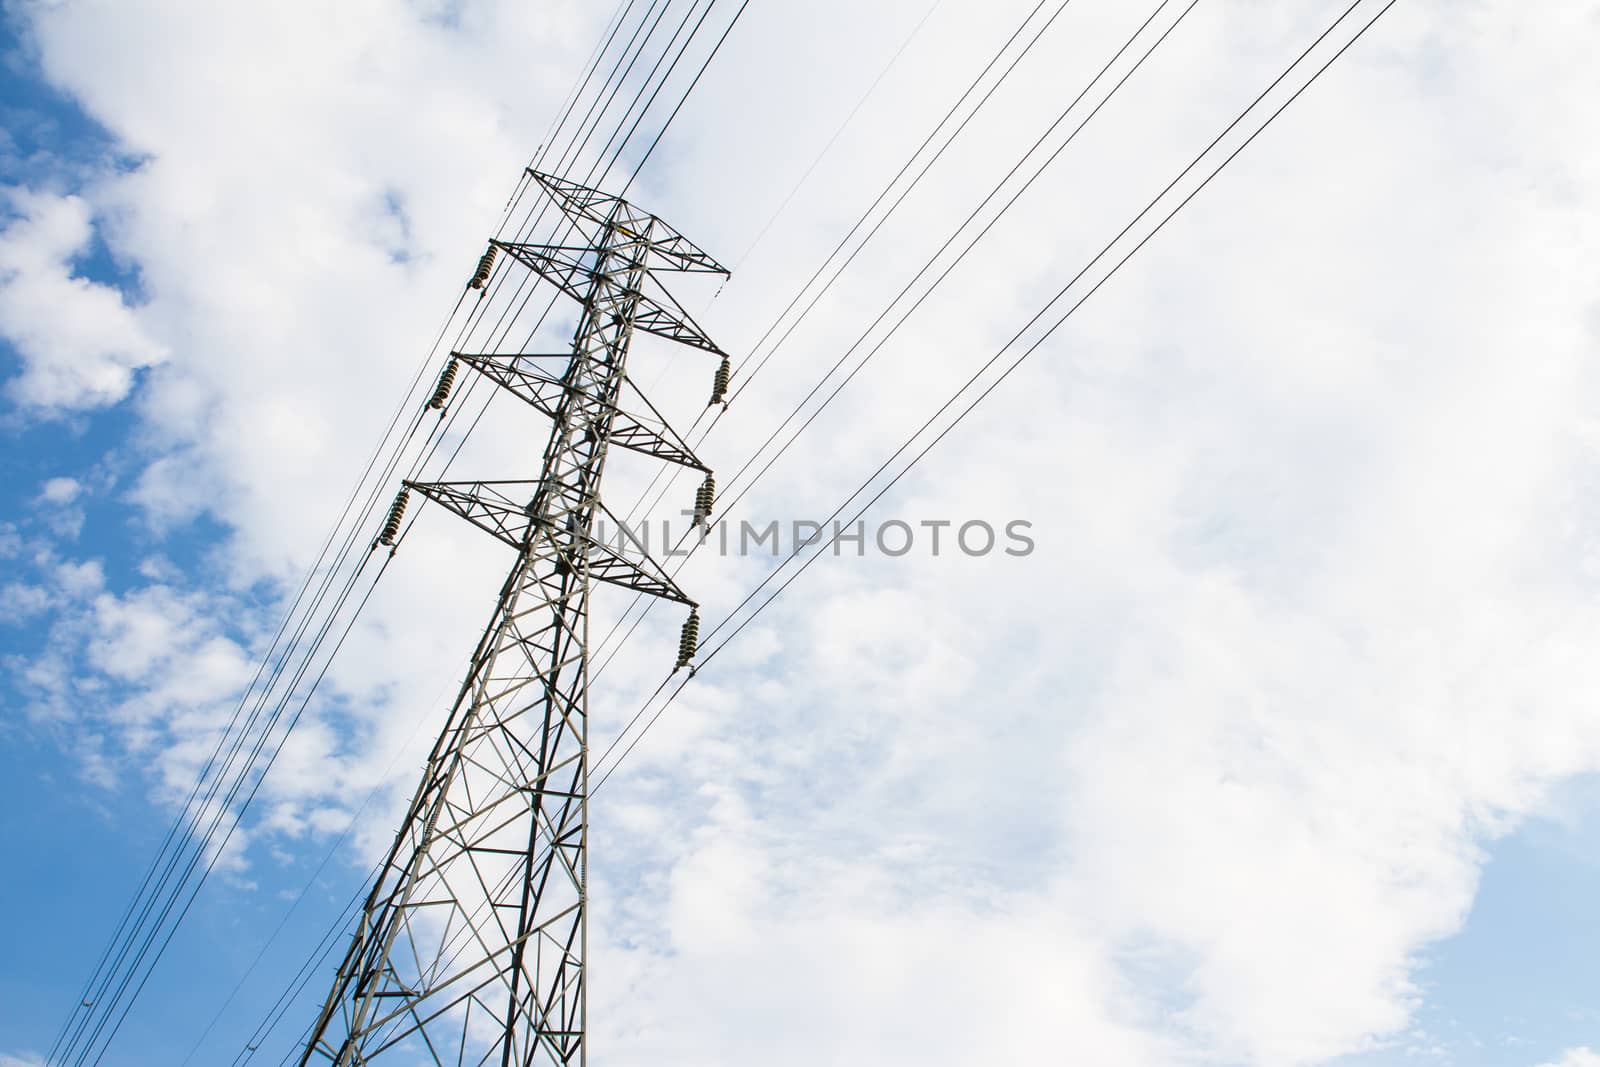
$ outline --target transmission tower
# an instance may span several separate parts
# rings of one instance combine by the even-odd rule
[[[718,383],[726,379],[726,357],[653,276],[657,271],[728,273],[669,225],[615,197],[530,170],[588,243],[556,246],[492,241],[470,284],[481,289],[501,252],[582,303],[572,350],[558,355],[453,353],[431,403],[442,406],[460,364],[484,375],[554,420],[538,481],[406,484],[378,540],[393,545],[409,491],[434,500],[516,550],[516,558],[410,807],[360,914],[352,941],[299,1063],[367,1064],[373,1062],[484,1065],[582,1064],[586,1062],[589,598],[592,581],[609,582],[689,606],[678,665],[691,659],[698,620],[691,600],[601,503],[599,489],[609,446],[625,447],[706,473],[696,510],[710,510],[710,472],[631,383],[624,368],[634,330],[657,334],[723,357]],[[618,539],[596,537],[602,515]]]

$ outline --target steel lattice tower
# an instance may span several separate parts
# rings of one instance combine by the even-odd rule
[[[583,305],[572,351],[558,355],[454,353],[440,388],[445,391],[459,361],[554,419],[537,482],[406,483],[516,549],[516,558],[398,835],[368,895],[351,944],[299,1062],[350,1065],[384,1062],[484,1065],[584,1064],[585,1042],[588,792],[588,600],[592,581],[605,581],[694,606],[637,540],[597,539],[595,522],[607,514],[598,494],[609,446],[621,446],[706,472],[685,443],[634,389],[624,370],[631,337],[639,329],[722,354],[652,275],[657,270],[728,273],[669,225],[617,198],[530,170],[589,243],[561,246],[492,242],[473,284],[481,287],[497,249],[559,287]]]

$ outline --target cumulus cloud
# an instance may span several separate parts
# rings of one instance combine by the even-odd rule
[[[1590,1047],[1578,1047],[1567,1051],[1558,1059],[1539,1065],[1539,1067],[1600,1067],[1600,1053],[1596,1053]]]
[[[56,477],[46,481],[40,491],[40,499],[47,503],[62,505],[70,504],[78,498],[83,488],[78,480],[68,477]]]
[[[84,485],[76,479],[68,477],[57,477],[46,480],[36,500],[41,507],[44,524],[59,538],[70,541],[78,537],[86,520],[84,509],[73,505],[84,492]]]
[[[82,197],[10,187],[0,190],[8,218],[0,232],[0,332],[22,358],[22,373],[6,385],[10,396],[23,408],[45,414],[90,410],[116,404],[129,395],[137,371],[161,362],[166,350],[148,336],[118,289],[77,275],[73,261],[88,250],[94,235],[92,208]]]
[[[104,566],[99,560],[91,559],[74,562],[68,561],[57,563],[53,569],[55,581],[61,589],[71,596],[80,598],[98,591],[105,585]]]
[[[694,683],[595,804],[596,1000],[629,1012],[594,1012],[620,1062],[693,1054],[712,1061],[969,1063],[977,1059],[1314,1064],[1402,1033],[1419,1000],[1416,963],[1467,917],[1488,844],[1538,808],[1551,783],[1598,767],[1594,506],[1580,490],[1597,466],[1592,383],[1595,160],[1582,107],[1593,35],[1562,12],[1531,28],[1511,4],[1475,9],[1406,4],[905,484],[892,505],[907,517],[1031,518],[1040,549],[1026,560],[823,561]],[[139,400],[148,456],[131,500],[158,529],[210,510],[233,532],[194,590],[162,566],[138,589],[104,590],[104,571],[61,570],[81,624],[71,645],[99,683],[116,683],[112,754],[156,753],[163,796],[187,784],[258,647],[265,616],[234,593],[301,574],[378,433],[444,294],[455,293],[514,171],[539,135],[526,103],[564,79],[506,58],[547,49],[569,63],[591,39],[578,4],[535,17],[513,4],[470,5],[455,27],[390,10],[334,20],[308,40],[295,4],[241,11],[80,3],[31,15],[48,73],[148,164],[74,197],[40,198],[19,231],[75,293],[67,266],[98,215],[150,288],[139,318],[184,341]],[[743,516],[820,517],[1187,159],[1327,18],[1319,4],[1203,7],[1144,78],[743,505]],[[425,513],[329,679],[334,700],[308,717],[267,788],[263,837],[295,850],[336,830],[352,796],[402,797],[505,561],[468,531]],[[756,7],[676,128],[673,160],[633,193],[714,251],[744,248],[821,145],[921,9],[840,4]],[[944,168],[935,172],[702,450],[719,466],[744,458],[1060,105],[1064,72],[1088,71],[1130,29],[1127,5],[1083,3]],[[742,351],[955,94],[937,94],[1031,4],[942,11],[705,318],[724,345]],[[656,613],[596,690],[596,730],[613,735],[669,663],[671,623]],[[525,413],[495,413],[458,471],[525,477],[535,459]],[[762,564],[697,558],[684,575],[712,613],[736,604]],[[672,412],[703,403],[708,368],[640,346]],[[74,381],[78,405],[120,399],[137,361],[105,359],[107,389]],[[76,664],[40,660],[35,677],[69,709]],[[368,852],[389,840],[391,803],[358,832]],[[1533,121],[1513,107],[1532,82],[1550,106]],[[644,479],[617,468],[617,498]],[[817,54],[847,74],[818,80]]]
[[[0,588],[0,622],[10,625],[19,625],[50,608],[55,601],[49,590],[41,586],[16,582],[10,582]]]

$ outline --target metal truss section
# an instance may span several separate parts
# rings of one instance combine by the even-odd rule
[[[683,272],[717,273],[728,277],[729,272],[675,229],[660,219],[642,212],[617,197],[578,185],[557,177],[529,169],[527,173],[540,184],[570,218],[604,226],[615,222],[634,233],[648,233],[653,257],[652,269],[667,269]]]
[[[624,376],[624,389],[636,397],[643,410],[634,409],[632,404],[613,410],[609,443],[702,472],[710,471],[694,454],[688,445],[631,379]],[[567,356],[457,353],[452,355],[551,418],[556,417],[560,402],[570,388],[563,379],[532,361],[566,360]]]
[[[573,349],[565,357],[458,355],[553,420],[537,481],[407,484],[510,545],[516,557],[406,815],[362,908],[353,937],[299,1058],[299,1064],[572,1067],[586,1064],[589,656],[588,598],[594,582],[615,584],[692,606],[638,538],[600,505],[600,485],[611,444],[705,469],[647,401],[640,412],[621,410],[629,343],[635,330],[646,329],[718,352],[675,303],[643,296],[653,263],[675,270],[721,270],[715,263],[666,225],[619,199],[536,174],[544,188],[593,232],[593,245],[536,252],[528,246],[501,245],[582,302]],[[535,369],[562,358],[560,373]]]
[[[597,269],[591,248],[578,246],[514,243],[495,240],[490,242],[580,302],[585,301]],[[652,286],[660,295],[654,296],[638,291],[631,294],[636,304],[631,321],[632,328],[669,339],[719,355],[724,354],[672,295],[656,279],[651,279]]]
[[[588,577],[691,606],[695,605],[648,552],[646,543],[602,504],[598,507],[606,521],[604,530],[612,536],[603,539],[591,533],[556,527],[529,514],[529,507],[516,501],[530,497],[539,484],[531,481],[452,483],[408,483],[404,484],[464,518],[510,547],[520,549],[530,538],[548,538],[552,550],[571,567],[584,571]]]

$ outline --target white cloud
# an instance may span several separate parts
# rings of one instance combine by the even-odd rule
[[[105,584],[104,568],[99,560],[86,560],[79,562],[63,562],[54,567],[54,576],[58,585],[71,596],[80,598],[99,591]]]
[[[69,541],[74,540],[79,536],[86,520],[86,514],[82,507],[76,507],[72,505],[84,492],[84,485],[76,479],[68,477],[57,477],[46,480],[37,498],[37,503],[43,505],[41,518],[45,526],[58,538]]]
[[[1559,1059],[1539,1065],[1539,1067],[1600,1067],[1600,1055],[1588,1047],[1580,1047],[1568,1050]]]
[[[208,472],[189,455],[177,453],[160,456],[147,465],[128,494],[128,499],[137,507],[147,523],[156,531],[167,531],[196,518],[208,510],[214,499]]]
[[[12,582],[0,587],[0,621],[8,625],[19,625],[47,610],[53,605],[54,599],[49,590],[41,586]]]
[[[1417,1002],[1415,964],[1468,914],[1487,843],[1538,807],[1552,782],[1600,766],[1594,715],[1594,506],[1577,490],[1596,470],[1590,303],[1597,173],[1583,106],[1594,33],[1565,12],[1531,26],[1510,3],[1455,10],[1405,4],[890,499],[905,517],[1033,518],[1041,549],[1027,560],[823,561],[689,689],[595,806],[597,1001],[630,1013],[594,1012],[620,1062],[692,1052],[710,1062],[1013,1061],[1318,1063],[1402,1031]],[[455,30],[388,8],[351,9],[307,39],[297,4],[234,10],[80,3],[34,13],[46,69],[146,164],[71,198],[40,199],[26,236],[62,279],[94,216],[151,294],[138,320],[179,343],[141,397],[145,470],[131,499],[157,529],[212,510],[236,535],[195,590],[161,567],[142,588],[101,591],[101,572],[71,571],[88,602],[74,646],[102,680],[133,690],[110,706],[111,756],[154,752],[164,795],[187,785],[249,664],[262,620],[236,591],[303,572],[447,297],[457,291],[513,174],[590,39],[585,9],[472,4]],[[746,503],[745,516],[819,517],[1248,97],[1325,13],[1304,4],[1202,7],[1149,80],[1140,80]],[[351,795],[402,796],[504,562],[472,533],[426,511],[314,707],[268,783],[261,836],[293,851],[337,831]],[[717,252],[742,249],[840,119],[920,6],[756,6],[674,130],[671,159],[632,194]],[[702,452],[721,467],[742,459],[1031,136],[1042,111],[1127,29],[1127,5],[1080,1],[1045,61],[1029,66],[727,418]],[[744,348],[945,105],[953,82],[1029,5],[947,7],[705,319],[729,348]],[[673,620],[657,612],[596,693],[597,727],[615,731],[668,663]],[[495,411],[457,472],[524,477],[535,460],[526,412]],[[702,405],[710,366],[640,346],[668,411]],[[716,615],[753,583],[754,563],[697,558],[684,576]],[[40,661],[39,688],[72,709],[73,664]],[[364,846],[389,841],[388,811],[363,818]],[[1533,93],[1552,104],[1532,120],[1506,103]],[[842,76],[817,78],[815,55],[829,55]],[[550,68],[504,59],[554,53]]]
[[[165,350],[147,335],[117,289],[76,275],[73,261],[87,251],[93,236],[92,210],[84,198],[12,187],[0,190],[0,198],[11,217],[0,231],[0,334],[17,349],[24,371],[6,387],[14,400],[24,408],[50,414],[109,406],[123,400],[132,389],[135,371],[161,362]]]
[[[68,477],[55,477],[46,481],[40,490],[40,499],[47,503],[62,505],[70,504],[77,499],[83,489],[82,484],[76,479]]]

